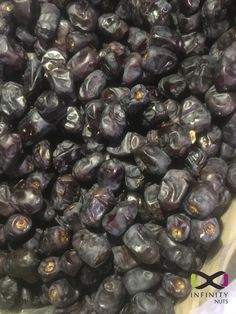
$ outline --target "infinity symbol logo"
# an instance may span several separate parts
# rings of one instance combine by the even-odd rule
[[[208,286],[209,285],[217,289],[222,289],[227,286],[228,286],[228,274],[222,271],[217,272],[214,274],[210,276],[202,272],[199,271],[194,273],[191,276],[191,286],[197,289],[202,289]],[[198,286],[196,282],[197,280],[197,276],[200,276],[206,280],[206,282]],[[214,280],[215,279],[223,275],[223,283],[221,284],[220,285],[215,283]]]

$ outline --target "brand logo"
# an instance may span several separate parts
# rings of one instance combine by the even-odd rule
[[[217,289],[222,289],[228,286],[228,274],[222,271],[219,271],[211,275],[210,276],[200,271],[196,272],[191,275],[191,286],[194,288],[198,289],[202,289],[208,286],[211,286]],[[197,282],[197,277],[199,276],[206,280],[205,281],[203,284],[198,285]],[[213,281],[217,278],[221,276],[223,280],[223,281],[221,284],[217,284]]]

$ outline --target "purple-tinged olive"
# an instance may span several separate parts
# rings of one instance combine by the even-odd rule
[[[211,177],[218,176],[223,183],[227,175],[228,168],[228,164],[222,159],[218,157],[213,157],[208,159],[206,164],[202,170],[200,174],[200,180],[205,181],[211,181]]]
[[[104,108],[103,102],[100,100],[92,100],[85,105],[85,123],[83,131],[83,137],[86,138],[95,138],[98,132],[100,120],[101,120],[101,116]]]
[[[207,160],[207,153],[203,150],[198,147],[193,147],[189,152],[185,160],[185,165],[187,169],[193,176],[197,176],[199,175],[202,168],[204,167]]]
[[[40,42],[40,40],[36,40],[34,44],[34,51],[36,55],[40,60],[42,57],[46,52],[48,48],[48,45],[44,42]]]
[[[77,252],[80,258],[87,264],[92,268],[96,268],[100,266],[105,263],[108,259],[111,253],[111,246],[107,238],[106,234],[96,234],[91,232],[86,229],[82,229],[74,234],[72,241],[72,246]]]
[[[34,2],[31,0],[25,0],[21,1],[17,0],[13,0],[14,6],[13,13],[18,23],[22,24],[27,25],[32,21],[33,15],[33,9]]]
[[[94,10],[92,6],[90,6],[89,2],[85,0],[83,0],[78,2],[73,2],[69,4],[68,5],[66,9],[67,11],[68,16],[72,24],[81,31],[86,32],[92,32],[96,29],[97,23],[97,14],[95,10]]]
[[[4,230],[7,241],[11,242],[24,241],[25,239],[29,234],[32,229],[32,222],[31,218],[25,215],[17,214],[16,214],[9,217],[4,226]]]
[[[60,258],[58,257],[51,256],[42,260],[39,265],[38,270],[39,275],[43,282],[48,282],[58,278],[61,274],[60,263]]]
[[[125,273],[123,277],[123,282],[126,289],[130,295],[135,295],[136,293],[148,291],[158,285],[161,281],[161,277],[159,273],[146,270],[140,267],[139,267],[132,269]]]
[[[105,88],[106,84],[106,77],[104,73],[100,70],[95,70],[95,71],[89,74],[84,80],[80,87],[79,92],[79,99],[82,101],[87,102],[91,100],[99,97],[103,89]]]
[[[69,246],[71,242],[71,237],[69,229],[65,227],[59,226],[56,226],[45,229],[45,230],[41,239],[40,244],[40,251],[43,255],[50,256],[55,254],[59,254],[66,250]]]
[[[80,187],[78,182],[72,175],[68,175],[66,174],[62,176],[59,176],[54,184],[51,197],[52,197],[53,203],[54,208],[59,211],[62,211],[68,206],[79,199],[80,193]]]
[[[124,168],[120,161],[116,159],[107,159],[109,160],[104,161],[99,170],[97,180],[99,185],[103,187],[106,187],[113,192],[118,190],[121,186],[123,180],[124,174]]]
[[[52,49],[48,49],[46,53],[42,56],[41,63],[43,67],[46,76],[47,76],[49,72],[55,68],[57,68],[64,67],[66,64],[66,54],[59,49],[55,48],[50,48]]]
[[[119,100],[123,98],[124,97],[130,97],[130,89],[126,87],[108,87],[102,92],[101,97],[104,102],[111,102]]]
[[[129,29],[129,33],[127,41],[129,47],[132,51],[137,52],[142,54],[143,53],[146,51],[148,42],[148,33],[145,31],[136,27],[130,27]]]
[[[18,126],[18,132],[22,139],[22,142],[26,145],[31,145],[40,140],[41,139],[52,130],[53,126],[44,120],[39,113],[36,108],[33,108],[27,113],[19,123]]]
[[[217,205],[217,199],[215,195],[215,193],[211,185],[207,182],[203,182],[195,185],[191,190],[187,196],[184,202],[184,209],[188,215],[192,217],[199,218],[204,218],[208,216],[213,212]]]
[[[126,21],[127,21],[131,20],[132,16],[132,5],[131,3],[126,1],[127,0],[120,0],[117,5],[115,11],[116,14],[122,19]],[[99,2],[101,0],[92,0],[92,2],[96,2],[97,1]]]
[[[98,289],[94,300],[96,311],[99,314],[103,314],[107,313],[112,314],[116,314],[120,310],[124,303],[125,295],[125,291],[123,283],[121,277],[120,277],[116,275],[112,275],[112,276],[107,277],[101,284]]]
[[[233,160],[229,165],[229,166],[226,179],[227,181],[228,186],[233,190],[236,190],[236,162]]]
[[[187,56],[188,55],[201,55],[205,53],[207,49],[206,46],[206,38],[204,34],[203,33],[193,32],[188,34],[182,35],[182,39],[184,43],[184,48]]]
[[[125,167],[125,184],[128,190],[133,191],[140,190],[142,187],[144,183],[145,178],[138,167],[134,165],[128,164],[126,164]]]
[[[17,189],[12,193],[10,202],[11,202],[12,207],[18,212],[26,214],[31,215],[41,210],[43,205],[43,197],[41,193],[38,189],[30,188],[25,188],[23,189]]]
[[[180,242],[184,241],[189,237],[190,231],[190,218],[183,214],[175,214],[168,217],[167,220],[166,226],[168,235],[175,241]]]
[[[113,143],[120,139],[124,132],[127,125],[126,117],[125,112],[119,104],[113,104],[113,103],[106,106],[103,111],[102,114],[99,127],[99,130],[104,138],[105,139]]]
[[[200,0],[179,0],[178,2],[178,6],[182,12],[188,16],[194,14],[199,8],[200,4]]]
[[[150,35],[149,42],[150,47],[151,46],[161,48],[166,48],[163,50],[158,50],[163,53],[163,61],[164,59],[164,55],[166,54],[170,56],[170,61],[175,62],[176,57],[175,54],[179,55],[180,53],[180,55],[184,54],[184,44],[180,34],[172,30],[169,27],[165,26],[157,25],[152,28]],[[153,73],[156,74],[161,74],[165,72],[161,72],[159,73]],[[176,54],[171,53],[170,51],[174,52]],[[153,54],[156,51],[154,50],[153,50]],[[173,63],[172,67],[175,65]],[[151,52],[152,50],[150,50],[150,54]],[[156,59],[158,56],[157,54]]]
[[[6,134],[1,136],[0,139],[0,164],[1,168],[5,171],[11,166],[15,164],[19,159],[22,153],[22,143],[21,139],[19,135],[14,133]]]
[[[135,85],[131,90],[130,98],[126,100],[125,98],[123,101],[123,106],[127,106],[125,109],[129,115],[135,114],[142,110],[146,106],[149,101],[149,92],[145,86],[141,84],[137,84],[139,85]]]
[[[114,246],[112,249],[114,261],[115,270],[120,273],[125,273],[130,270],[138,266],[139,264],[134,258],[130,252],[125,245],[121,245],[123,246]]]
[[[71,25],[69,21],[64,19],[61,19],[59,22],[57,31],[55,39],[53,46],[56,48],[60,49],[61,51],[66,52],[67,48],[67,39],[69,32],[70,34],[71,29]]]
[[[26,186],[30,188],[38,189],[42,191],[43,191],[47,188],[51,181],[53,177],[53,175],[52,173],[36,171],[29,174],[29,175],[26,180]]]
[[[3,252],[1,252],[0,255],[0,278],[4,277],[6,274],[7,258],[7,254]]]
[[[127,32],[128,30],[128,25],[115,14],[111,13],[105,13],[107,14],[103,14],[99,17],[98,22],[99,30],[107,36],[114,40],[118,40],[116,41],[122,40],[122,39]]]
[[[112,208],[115,203],[115,201],[113,193],[105,187],[101,188],[102,187],[97,187],[92,193],[89,197],[88,199],[83,206],[83,209],[81,213],[81,219],[84,224],[91,227],[100,227],[103,217],[108,210]]]
[[[159,81],[158,88],[158,89],[163,96],[167,96],[171,98],[177,99],[180,98],[186,93],[188,85],[187,87],[187,84],[186,79],[180,74],[173,74],[163,78]]]
[[[81,151],[80,153],[81,147],[77,144],[69,140],[65,140],[60,143],[57,146],[53,153],[53,165],[55,170],[59,173],[65,173],[71,171],[72,168],[76,160],[81,156]]]
[[[205,99],[207,106],[211,113],[213,115],[217,117],[224,117],[230,115],[236,108],[236,93],[234,92],[218,92],[215,87],[216,86],[212,86],[206,93],[205,95]]]
[[[190,235],[192,240],[202,245],[206,245],[211,244],[219,237],[220,233],[220,229],[219,224],[216,218],[211,218],[203,220],[198,220],[192,219],[191,222],[191,233]]]
[[[236,113],[234,113],[230,118],[223,126],[222,131],[223,137],[223,141],[225,142],[234,148],[236,148],[236,131],[235,127],[236,121]]]
[[[111,50],[109,46],[100,51],[99,54],[100,62],[102,71],[107,75],[107,78],[111,80],[112,79],[118,78],[122,69],[121,59],[115,52]]]
[[[78,299],[79,295],[79,291],[74,289],[71,285],[67,279],[60,279],[58,280],[53,282],[50,286],[48,290],[48,296],[50,303],[56,307],[63,308],[73,303]]]
[[[32,94],[36,94],[37,96],[38,91],[40,91],[42,87],[43,73],[43,71],[41,63],[38,59],[36,55],[34,53],[29,56],[29,60],[27,62],[25,70],[23,77],[23,80],[24,88],[27,94],[31,95]]]
[[[7,241],[6,242],[6,237],[4,229],[4,225],[2,224],[0,224],[0,247],[1,249],[6,247]]]
[[[123,201],[118,204],[114,207],[112,211],[105,215],[102,221],[103,229],[104,227],[105,231],[112,235],[117,237],[121,236],[134,221],[136,217],[138,212],[138,208],[136,203],[135,202]]]
[[[7,66],[10,66],[17,69],[23,68],[22,67],[25,62],[25,58],[26,58],[24,50],[14,42],[9,40],[6,35],[0,35],[0,59],[1,63]]]
[[[198,138],[197,142],[201,149],[206,152],[208,157],[212,157],[216,155],[219,151],[221,146],[222,137],[222,133],[220,128],[218,126],[214,125],[212,125],[210,129],[205,133]]]
[[[82,49],[86,47],[97,48],[98,46],[99,40],[96,34],[94,33],[87,33],[75,31],[71,31],[68,35],[66,41],[67,48],[69,52],[74,53],[76,53]]]
[[[232,161],[230,160],[234,159],[235,155],[236,152],[234,148],[228,144],[224,142],[223,142],[221,146],[220,153],[220,158],[224,159],[226,161]]]
[[[194,269],[193,266],[195,266],[195,257],[196,253],[194,248],[192,246],[184,245],[175,241],[173,241],[168,235],[165,229],[159,231],[157,234],[157,243],[160,248],[160,252],[161,256],[165,258],[168,261],[182,269],[182,270],[187,271]]]
[[[27,241],[24,243],[22,247],[27,249],[29,250],[38,251],[40,243],[40,242],[43,232],[41,229],[37,228],[35,231],[35,232],[31,238]]]
[[[42,140],[42,141],[36,144],[33,149],[33,158],[35,166],[41,170],[46,170],[50,168],[51,162],[51,158],[50,143],[46,140]]]
[[[69,60],[67,65],[69,70],[71,71],[72,76],[75,81],[79,81],[83,80],[86,76],[98,68],[99,63],[98,56],[97,52],[93,49],[88,47],[85,47],[79,51]]]
[[[152,175],[163,175],[167,170],[171,162],[171,160],[169,156],[160,148],[156,145],[152,145],[144,144],[144,145],[140,147],[136,150],[134,154],[135,162],[142,172],[145,172]]]
[[[172,274],[173,273],[165,273],[163,277],[162,284],[162,286],[167,292],[168,293],[175,298],[186,298],[189,294],[191,290],[191,288],[189,280],[187,278]]]
[[[192,96],[184,100],[180,115],[180,120],[183,124],[185,126],[190,130],[193,130],[198,133],[203,131],[207,129],[210,126],[211,122],[211,116],[205,105],[200,102],[196,97]]]
[[[62,125],[64,129],[67,134],[75,135],[79,135],[82,132],[84,124],[84,113],[83,109],[73,106],[68,106],[66,112],[62,121]]]
[[[41,6],[40,15],[36,24],[35,28],[35,32],[38,38],[43,41],[47,42],[52,39],[53,39],[56,33],[60,18],[60,10],[54,4],[48,3],[42,3]]]
[[[155,1],[151,6],[147,6],[147,10],[145,10],[145,5],[144,8],[144,12],[142,13],[145,17],[149,23],[149,24],[153,26],[158,25],[169,25],[171,22],[172,5],[167,1],[165,0],[158,0],[160,1]]]
[[[187,16],[182,13],[178,14],[177,17],[178,21],[178,25],[180,29],[181,33],[187,34],[193,32],[197,31],[200,29],[201,25],[201,15],[199,11],[198,11],[192,15],[188,16]]]
[[[136,314],[151,314],[162,313],[163,309],[163,308],[162,304],[158,301],[154,294],[145,292],[140,292],[136,294],[135,294],[131,300],[130,310],[127,311],[129,312],[125,312],[125,314],[132,313],[132,312]]]
[[[142,122],[144,126],[144,127],[149,129],[153,127],[153,128],[157,126],[160,123],[168,119],[168,114],[167,109],[163,102],[160,101],[155,99],[152,99],[149,103],[147,107],[144,111],[143,114],[143,118]]]
[[[77,275],[83,265],[83,261],[80,258],[75,250],[71,249],[69,250],[68,250],[61,256],[60,261],[60,268],[62,272],[69,276],[73,277]]]
[[[1,114],[0,116],[0,138],[3,134],[4,135],[8,133],[10,133],[11,125],[10,127],[9,122],[5,116],[4,118]]]
[[[0,186],[0,217],[8,217],[14,213],[15,211],[15,209],[11,206],[10,201],[11,195],[11,191],[9,185],[2,183]]]
[[[98,170],[101,165],[104,161],[104,156],[100,153],[96,153],[96,152],[91,155],[87,155],[87,156],[77,161],[74,165],[73,170],[73,174],[79,181],[84,182],[88,182],[93,181],[96,179]]]
[[[146,71],[152,74],[157,75],[165,74],[172,70],[176,67],[177,63],[177,58],[175,54],[169,50],[168,49],[154,46],[152,46],[147,49],[147,52],[143,59],[143,66]]]
[[[33,47],[35,42],[36,42],[37,38],[31,34],[30,33],[27,29],[21,26],[18,26],[16,30],[16,36],[21,42],[24,46],[29,47]]]
[[[124,65],[124,71],[122,79],[123,84],[128,85],[130,85],[134,83],[141,78],[143,73],[142,66],[142,56],[137,53],[133,53],[129,55]]]
[[[19,248],[15,250],[10,252],[8,256],[8,264],[7,268],[8,272],[9,275],[15,278],[19,278],[23,280],[28,283],[32,284],[37,282],[38,280],[38,275],[37,271],[39,263],[39,262],[36,251],[30,250],[23,248]]]
[[[152,235],[147,228],[140,224],[134,224],[127,230],[123,237],[123,242],[135,257],[138,260],[143,263],[149,265],[154,264],[158,262],[160,258],[159,247]]]
[[[11,309],[15,307],[16,307],[20,293],[20,291],[21,289],[19,284],[15,279],[8,276],[3,276],[5,277],[0,278],[0,285],[1,289],[0,296],[0,305],[1,309]]]
[[[11,31],[12,26],[9,19],[7,17],[1,16],[0,17],[0,33],[1,35],[5,35],[8,36]]]
[[[158,198],[161,204],[161,206],[164,210],[169,211],[175,210],[178,209],[182,202],[189,188],[192,181],[191,175],[190,175],[188,171],[184,170],[176,169],[170,169],[165,175],[162,179],[158,195]]]

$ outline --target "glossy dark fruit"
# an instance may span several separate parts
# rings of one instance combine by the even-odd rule
[[[158,84],[158,89],[163,96],[167,96],[171,98],[177,99],[182,97],[187,91],[188,86],[186,81],[184,77],[182,75],[178,74],[172,74],[161,79]]]
[[[146,107],[144,106],[148,103],[149,99],[149,95],[148,91],[144,85],[140,84],[138,84],[131,89],[131,96],[128,102],[127,107],[126,109],[128,114],[135,114],[144,108]]]
[[[196,219],[191,220],[191,239],[202,245],[206,245],[211,244],[219,237],[220,233],[220,229],[219,224],[216,218],[208,218],[210,219],[200,220],[194,220]]]
[[[7,269],[10,276],[15,278],[19,278],[29,283],[36,283],[38,280],[38,275],[37,270],[39,263],[38,257],[36,252],[30,249],[20,248],[9,253],[8,260],[8,264]]]
[[[176,298],[186,298],[190,292],[191,291],[191,287],[189,282],[188,279],[171,273],[165,273],[163,277],[162,283],[162,287],[171,295]]]
[[[171,169],[166,173],[161,182],[158,198],[161,204],[162,208],[168,211],[174,210],[178,208],[182,202],[189,188],[190,184],[192,180],[191,175],[185,170]]]
[[[132,154],[136,149],[144,144],[145,140],[145,138],[139,134],[134,132],[127,132],[125,136],[119,146],[115,147],[107,147],[107,152],[113,155],[118,156],[128,156]]]
[[[180,242],[184,241],[189,237],[190,231],[190,218],[183,214],[176,214],[169,216],[167,219],[167,227],[166,225],[168,235],[174,240]]]
[[[185,160],[185,164],[188,170],[193,176],[197,176],[199,175],[201,170],[204,166],[207,160],[207,153],[198,147],[193,147],[189,152]]]
[[[52,192],[53,204],[54,208],[59,211],[62,211],[68,206],[72,203],[78,200],[80,195],[80,187],[78,181],[71,175],[64,174],[66,175],[59,176],[55,182],[53,188]]]
[[[210,184],[206,182],[202,182],[194,186],[186,198],[184,202],[184,209],[189,216],[199,218],[204,218],[208,216],[213,212],[217,205],[217,201],[214,190]]]
[[[233,161],[232,161],[229,166],[227,174],[227,183],[231,189],[232,188],[234,191],[236,188],[236,163]]]
[[[38,112],[42,117],[44,119],[48,122],[52,122],[56,121],[62,117],[65,113],[66,109],[64,103],[60,100],[55,92],[51,91],[45,91],[38,97],[34,105],[37,108]]]
[[[181,11],[182,12],[186,14],[188,16],[196,12],[199,8],[200,4],[200,0],[179,0],[178,3],[178,5]]]
[[[97,48],[98,44],[98,38],[95,33],[87,33],[76,31],[70,31],[66,39],[66,46],[70,53],[76,53],[82,49],[88,46],[93,48]]]
[[[0,137],[0,165],[4,172],[5,171],[10,167],[14,165],[19,159],[22,153],[22,142],[21,138],[18,134],[14,133],[7,133],[9,134],[5,134]]]
[[[0,59],[1,63],[7,66],[14,67],[12,68],[18,69],[22,68],[25,62],[25,51],[13,41],[9,41],[7,36],[5,35],[1,35],[0,33]]]
[[[36,108],[30,110],[24,118],[19,122],[18,127],[18,131],[22,139],[22,142],[26,145],[31,145],[35,143],[41,139],[52,130],[52,125],[45,121],[40,115]]]
[[[129,270],[134,268],[138,266],[139,264],[134,258],[131,253],[124,244],[121,246],[114,246],[112,249],[114,260],[114,262],[115,270],[120,273],[125,273]]]
[[[121,277],[120,277],[116,275],[112,275],[112,276],[107,277],[101,284],[98,289],[94,299],[94,303],[97,313],[100,314],[110,313],[113,314],[118,313],[118,312],[121,308],[123,305],[125,297],[125,291],[123,283]]]
[[[42,86],[43,74],[43,69],[41,64],[36,55],[37,54],[31,54],[27,63],[23,78],[24,87],[28,95],[29,94],[37,94],[40,89],[41,91]]]
[[[234,113],[226,123],[223,127],[222,131],[223,139],[224,141],[233,147],[236,148],[236,134],[235,129],[236,117],[236,113]]]
[[[23,86],[19,84],[12,82],[7,82],[9,83],[5,83],[1,89],[1,112],[11,119],[14,119],[22,117],[26,109],[26,100],[23,89]]]
[[[136,217],[138,212],[138,208],[136,203],[134,202],[124,201],[115,206],[112,211],[105,215],[102,221],[103,229],[104,227],[105,231],[114,236],[120,237],[127,229],[130,224],[132,224]]]
[[[83,261],[80,258],[75,250],[71,249],[70,249],[63,254],[60,260],[60,270],[66,274],[67,275],[73,277],[78,273],[83,265]]]
[[[141,55],[140,55],[136,53],[131,53],[133,54],[130,54],[125,63],[123,76],[122,79],[123,83],[129,85],[134,83],[139,79],[140,79],[143,73],[142,66],[142,60]]]
[[[41,60],[42,65],[47,77],[49,72],[55,68],[65,66],[66,62],[66,56],[63,52],[56,48],[52,48],[48,50],[47,51],[43,56]]]
[[[184,44],[182,39],[179,33],[175,31],[170,29],[168,26],[160,25],[155,25],[152,29],[150,35],[149,41],[149,45],[154,46],[165,48],[164,50],[155,50],[163,53],[163,63],[164,61],[164,57],[165,53],[170,56],[173,59],[171,60],[166,59],[171,62],[175,62],[176,55],[175,54],[178,54],[182,55],[184,52]],[[168,67],[176,65],[171,63],[168,65],[166,65],[167,69],[171,69]],[[172,54],[168,51],[172,51],[174,54]],[[162,72],[160,73],[156,73],[154,74],[159,74],[164,73]],[[151,49],[150,52],[149,53],[153,51]]]
[[[135,295],[136,293],[143,292],[147,291],[153,288],[159,284],[161,280],[161,277],[159,273],[146,270],[142,268],[138,267],[133,269],[132,269],[125,273],[123,277],[123,282],[125,286],[126,289],[130,295]]]
[[[98,25],[100,30],[107,36],[114,40],[116,40],[118,41],[122,39],[127,32],[128,30],[128,25],[115,14],[111,13],[107,13],[102,15],[101,15],[98,20]]]
[[[81,153],[81,151],[80,153],[81,147],[77,144],[69,140],[66,140],[60,143],[59,143],[53,153],[53,163],[54,169],[58,171],[60,173],[64,173],[69,172],[72,168],[72,167],[76,160],[80,157]]]
[[[218,157],[213,157],[208,159],[206,164],[202,170],[200,176],[201,180],[204,181],[211,181],[211,177],[214,176],[218,176],[220,181],[223,182],[224,182],[225,179],[227,174],[228,168],[228,164],[222,159]]]
[[[159,74],[165,74],[172,70],[176,67],[177,63],[177,58],[175,54],[169,50],[165,48],[155,47],[157,46],[151,46],[147,51],[147,52],[143,59],[143,66],[146,71],[152,74],[158,75]]]
[[[235,155],[235,149],[228,144],[224,142],[223,142],[221,146],[220,153],[220,157],[226,161],[229,161],[233,159]]]
[[[91,227],[100,227],[104,216],[107,211],[112,208],[115,203],[115,199],[113,193],[108,188],[104,187],[97,187],[92,193],[89,197],[87,201],[84,203],[82,212],[81,213],[81,219],[84,224]]]
[[[6,184],[1,184],[0,187],[0,216],[3,217],[8,217],[14,213],[15,211],[15,210],[11,205],[10,203],[11,193],[10,187]]]
[[[95,70],[95,71],[89,74],[84,80],[79,90],[79,99],[82,101],[87,102],[91,100],[99,97],[103,89],[105,88],[106,84],[106,77],[104,73],[100,70]]]
[[[69,21],[62,18],[61,18],[59,22],[55,39],[54,46],[55,47],[63,51],[66,51],[67,47],[67,38],[69,33],[71,29],[71,25]]]
[[[59,308],[67,306],[73,303],[78,299],[79,295],[79,291],[74,289],[68,281],[67,279],[60,279],[58,280],[53,282],[50,286],[48,290],[48,296],[50,303],[56,307],[60,307]]]
[[[79,231],[73,236],[72,243],[72,244],[81,259],[92,268],[96,268],[100,266],[105,263],[108,259],[110,255],[111,251],[111,247],[106,235],[104,234],[96,234],[91,232],[86,229],[83,229]]]
[[[200,55],[204,54],[207,48],[206,47],[206,36],[202,33],[197,32],[193,32],[188,34],[182,35],[182,39],[184,43],[185,53],[188,55]]]
[[[51,164],[51,157],[50,143],[46,140],[42,140],[34,146],[33,151],[33,160],[36,167],[42,170],[45,170],[49,168]]]
[[[35,32],[38,38],[46,42],[52,39],[55,35],[59,21],[60,17],[60,12],[58,8],[54,4],[48,3],[42,3],[41,6],[40,15],[35,27]]]
[[[4,226],[4,231],[6,238],[9,242],[15,242],[23,240],[28,235],[32,228],[32,220],[28,217],[24,215],[17,214],[9,217],[7,221]]]
[[[128,43],[129,48],[133,51],[141,53],[144,53],[146,50],[148,42],[148,33],[145,31],[136,27],[130,27],[129,29],[129,33],[127,41]]]
[[[134,224],[127,230],[123,237],[123,242],[135,257],[138,260],[143,263],[146,264],[150,265],[155,263],[159,261],[160,255],[159,251],[159,247],[154,239],[148,230],[143,225],[139,224]]]
[[[76,53],[68,62],[67,66],[69,69],[71,73],[74,80],[83,80],[86,76],[98,68],[98,56],[95,50],[92,49],[88,47],[85,47]]]
[[[136,311],[133,313],[142,314],[154,314],[162,311],[162,306],[160,302],[157,299],[154,294],[145,292],[140,292],[135,295],[134,296],[131,301],[131,304],[130,311],[127,312],[126,311],[127,314],[131,311]]]
[[[69,229],[65,227],[61,226],[55,226],[45,229],[45,230],[41,239],[40,244],[40,250],[42,254],[48,256],[52,256],[55,254],[59,254],[65,251],[69,246],[71,242],[71,237]]]
[[[74,106],[68,106],[63,120],[62,121],[62,125],[66,133],[70,135],[77,135],[81,134],[83,129],[84,123],[84,111],[80,108],[78,108]]]
[[[38,270],[39,275],[43,282],[49,282],[56,279],[60,276],[60,270],[61,272],[60,266],[60,262],[59,264],[60,258],[58,257],[50,256],[52,257],[48,257],[42,260],[39,265]]]
[[[125,184],[128,190],[133,191],[139,190],[143,185],[145,179],[143,175],[138,167],[134,165],[126,165],[125,168]]]
[[[89,2],[85,0],[83,0],[78,3],[70,3],[66,8],[68,16],[71,22],[75,27],[84,32],[90,32],[94,31],[97,25],[97,15],[95,11],[92,6],[90,6]]]
[[[1,309],[11,309],[12,307],[16,306],[20,292],[20,288],[18,282],[14,279],[8,276],[6,276],[1,278],[0,279],[0,285],[1,289],[0,296],[0,305]]]
[[[218,126],[214,125],[212,125],[212,127],[204,134],[198,138],[198,144],[202,150],[203,150],[207,153],[208,157],[211,157],[216,156],[220,149],[222,140],[222,134],[221,130]]]
[[[199,30],[201,25],[201,15],[199,11],[196,12],[196,13],[190,16],[185,16],[184,14],[180,13],[178,16],[178,23],[181,32],[186,34],[189,33]]]
[[[167,230],[161,229],[157,234],[157,242],[160,248],[160,252],[161,256],[172,263],[180,268],[185,271],[187,271],[191,270],[194,265],[195,267],[195,250],[193,247],[181,244],[171,239],[166,231]]]
[[[152,175],[163,175],[167,170],[171,162],[171,160],[169,156],[160,148],[156,145],[145,144],[137,149],[134,154],[134,157],[137,165],[140,169],[141,171],[145,173],[145,172]]]
[[[13,208],[18,212],[26,214],[31,215],[41,210],[41,209],[43,205],[43,197],[40,191],[40,190],[32,188],[26,188],[22,189],[18,189],[14,190],[11,196],[10,202]]]
[[[107,105],[104,109],[102,113],[100,122],[99,126],[99,130],[104,139],[109,141],[113,143],[119,140],[123,134],[125,130],[127,124],[125,112],[124,111],[120,105],[115,103],[116,104],[111,104]]]
[[[206,128],[210,126],[211,122],[211,116],[205,105],[200,102],[196,97],[191,96],[184,101],[181,112],[180,116],[180,120],[188,129],[193,130],[198,133],[203,131],[207,129]]]
[[[116,159],[109,159],[105,161],[104,161],[99,170],[97,180],[99,185],[103,187],[106,187],[113,192],[118,190],[121,186],[124,175],[124,168],[120,161]]]
[[[205,95],[205,99],[208,109],[210,110],[211,114],[217,117],[222,117],[230,115],[235,109],[236,107],[236,93],[232,92],[218,92],[215,87],[216,86],[212,86],[207,92]]]

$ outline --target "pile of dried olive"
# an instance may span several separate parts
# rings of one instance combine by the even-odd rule
[[[220,217],[228,208],[236,189],[236,4],[234,0],[26,0],[0,0],[0,309],[16,310],[54,305],[56,314],[174,314],[174,304],[188,296],[191,290],[189,279],[191,273],[201,269],[209,249],[219,237],[222,229]]]

